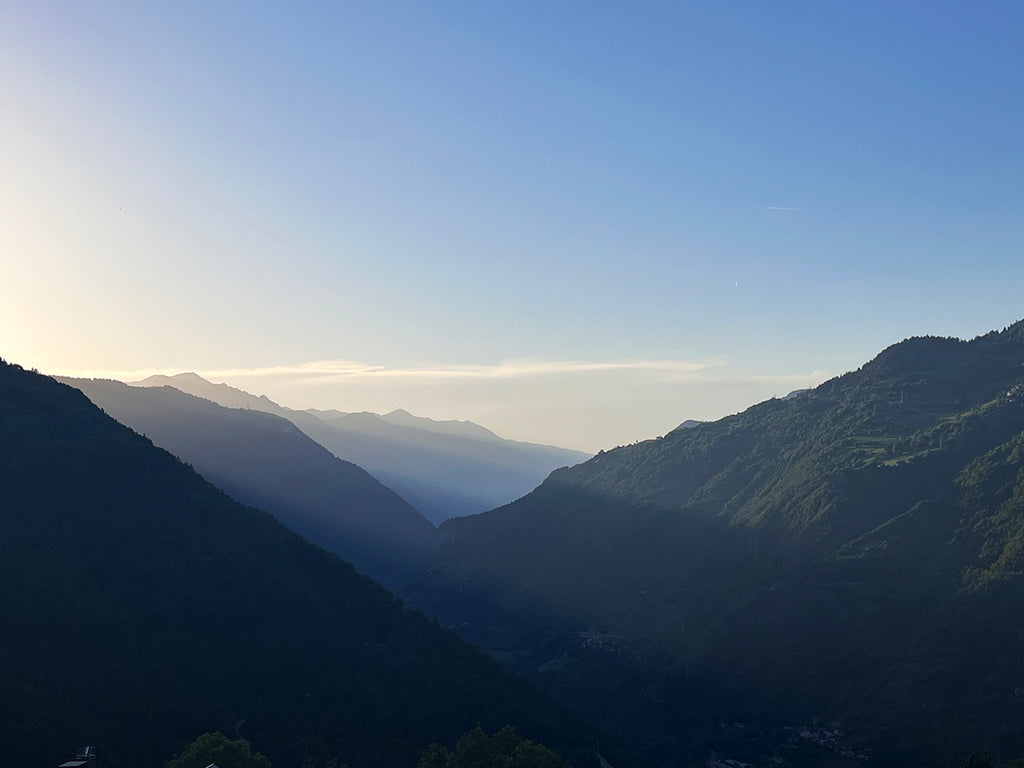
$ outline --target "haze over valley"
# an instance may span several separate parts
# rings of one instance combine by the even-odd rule
[[[64,3],[0,3],[0,747],[12,765],[72,768],[799,768],[1023,768],[1024,757],[1024,237],[1024,5],[1009,3],[427,3]]]

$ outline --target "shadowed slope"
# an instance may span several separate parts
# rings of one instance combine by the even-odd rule
[[[102,413],[77,390],[0,361],[0,627],[0,741],[11,764],[57,764],[75,744],[96,743],[110,768],[161,762],[200,733],[217,729],[230,733],[244,717],[243,734],[279,768],[297,768],[307,754],[367,766],[413,766],[422,747],[434,741],[451,742],[479,721],[491,731],[506,723],[554,747],[573,749],[593,742],[561,708],[419,614],[407,611],[388,593],[336,557],[302,540],[267,514],[234,502],[176,459]]]
[[[130,387],[116,381],[60,379],[82,390],[93,402],[122,423],[140,432],[196,469],[202,475],[237,500],[270,511],[289,528],[356,565],[359,570],[391,586],[419,565],[430,549],[435,529],[413,507],[356,465],[338,459],[286,420],[261,411],[229,409],[169,387],[149,388]]]
[[[134,386],[169,386],[228,406],[263,410],[288,419],[335,455],[358,464],[404,497],[435,525],[450,517],[480,512],[518,498],[536,487],[553,469],[585,460],[589,455],[578,451],[508,440],[470,422],[438,421],[417,417],[400,410],[384,415],[330,411],[297,411],[279,406],[263,396],[258,397],[223,384],[212,384],[191,372],[172,376],[152,376]]]
[[[676,430],[662,438],[600,454],[580,466],[555,472],[534,493],[504,508],[444,524],[438,532],[444,546],[423,578],[407,590],[408,598],[539,678],[566,700],[590,712],[648,754],[700,759],[702,745],[746,739],[715,724],[750,720],[765,728],[842,717],[884,757],[916,756],[940,763],[982,746],[1008,758],[1024,750],[1024,640],[1018,630],[1023,625],[1024,521],[1024,322],[971,341],[917,337],[891,347],[862,368],[786,400],[771,400],[719,421]],[[768,742],[755,757],[773,756]]]

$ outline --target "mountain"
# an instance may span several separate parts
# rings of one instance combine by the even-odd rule
[[[390,424],[422,429],[440,434],[459,435],[466,437],[490,440],[501,440],[496,434],[481,426],[468,421],[444,420],[436,420],[415,416],[402,409],[398,409],[381,416],[382,420]]]
[[[153,375],[137,382],[129,382],[131,386],[152,387],[171,387],[186,393],[209,400],[229,408],[241,408],[274,413],[279,410],[285,410],[265,396],[256,396],[223,383],[216,384],[207,380],[192,372],[187,372],[171,376],[161,375]]]
[[[285,525],[311,541],[353,563],[362,572],[392,587],[420,565],[432,546],[435,528],[404,500],[358,466],[339,459],[304,434],[292,422],[266,412],[224,407],[169,387],[134,388],[113,380],[57,379],[83,391],[90,400],[120,422],[141,433],[196,469],[202,476],[240,502],[271,512]]]
[[[682,430],[683,429],[687,429],[695,427],[699,425],[704,422],[696,420],[688,419],[681,423],[676,429]]]
[[[1002,758],[1024,753],[1024,392],[1024,321],[970,341],[922,336],[894,345],[860,368],[793,397],[769,400],[733,416],[672,431],[664,437],[601,453],[582,465],[556,471],[533,493],[501,509],[446,522],[438,531],[444,545],[404,596],[610,728],[655,764],[704,761],[710,749],[750,762],[810,760],[796,745],[853,765],[871,749],[876,764],[946,764],[981,747]],[[838,720],[845,736],[822,734]]]
[[[434,422],[431,427],[414,426],[409,419],[399,423],[371,413],[350,413],[336,416],[324,415],[321,420],[329,429],[316,431],[316,439],[337,455],[355,461],[402,495],[434,522],[439,523],[450,517],[480,512],[524,495],[537,486],[553,469],[588,458],[586,454],[563,449],[502,439],[479,427],[480,435],[453,429],[442,431],[436,425],[452,425],[460,422]]]
[[[213,384],[191,372],[174,376],[153,376],[133,384],[137,386],[170,386],[226,406],[264,411],[286,418],[338,457],[361,466],[416,507],[430,522],[437,524],[450,517],[476,513],[504,504],[533,490],[553,469],[585,460],[590,454],[565,449],[504,439],[472,422],[430,420],[397,410],[383,416],[367,412],[355,413],[316,410],[298,411],[282,407],[263,396],[258,397],[223,384]]]
[[[332,758],[357,766],[415,766],[420,750],[435,740],[450,745],[478,722],[491,733],[506,723],[585,764],[596,737],[559,705],[386,592],[343,561],[290,532],[268,514],[233,501],[165,451],[101,412],[80,391],[0,361],[0,654],[0,741],[10,764],[57,764],[82,743],[95,744],[106,767],[159,764],[203,732],[240,733],[279,768],[322,765]]]

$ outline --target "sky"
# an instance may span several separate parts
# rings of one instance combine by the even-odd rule
[[[432,418],[471,419],[505,436],[593,451],[660,435],[687,419],[713,419],[858,367],[885,347],[911,335],[975,336],[1024,318],[1024,45],[1024,4],[1017,2],[436,2],[0,2],[0,357],[47,373],[132,378],[191,370],[294,406],[385,412],[399,407]]]

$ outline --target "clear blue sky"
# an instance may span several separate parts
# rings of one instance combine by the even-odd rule
[[[0,356],[50,372],[181,370],[211,372],[292,405],[381,410],[399,406],[427,416],[476,419],[506,435],[592,449],[663,433],[685,418],[712,418],[860,365],[880,349],[911,334],[974,336],[1024,317],[1024,5],[1019,2],[410,3],[68,2],[0,4]]]

